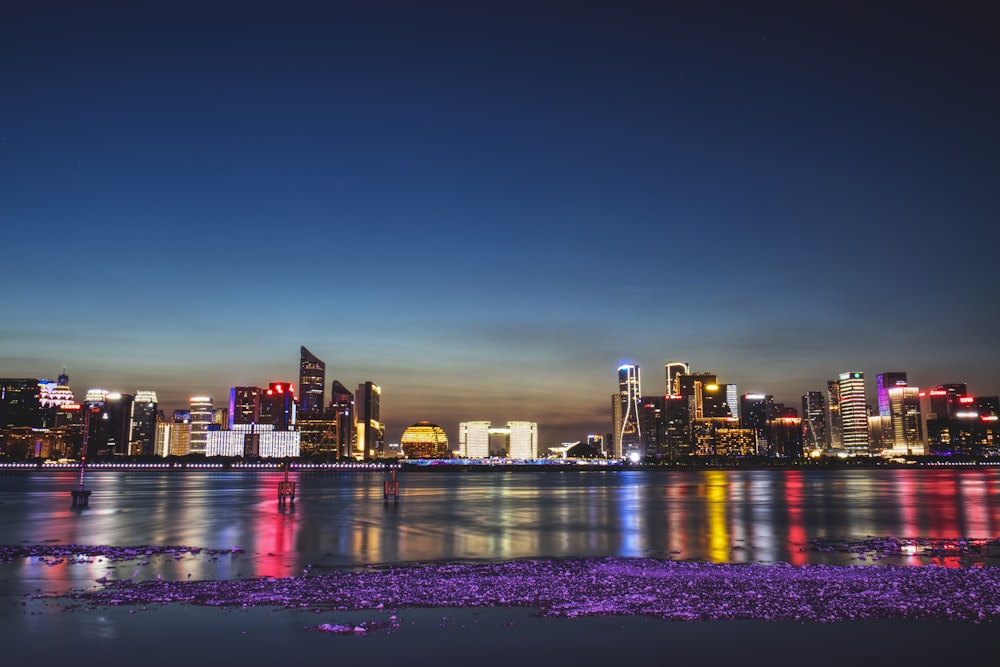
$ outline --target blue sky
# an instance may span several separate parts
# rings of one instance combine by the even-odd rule
[[[1000,139],[995,20],[985,3],[960,3],[928,9],[904,3],[789,3],[293,2],[33,3],[6,9],[1,25],[0,181],[6,279],[0,283],[0,374],[54,377],[65,364],[74,389],[156,390],[169,410],[204,392],[223,404],[232,385],[296,379],[298,346],[305,345],[327,362],[328,376],[352,387],[369,378],[382,386],[390,441],[415,420],[435,420],[455,439],[457,421],[538,420],[547,443],[608,431],[618,364],[640,363],[645,393],[662,391],[664,361],[675,359],[790,404],[846,370],[908,372],[914,385],[967,381],[973,394],[1000,394],[996,257]]]

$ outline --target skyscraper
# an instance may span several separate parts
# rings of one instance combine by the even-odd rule
[[[41,426],[42,416],[41,410],[39,380],[35,378],[15,378],[11,379],[0,379],[0,428],[23,426],[36,428]]]
[[[889,389],[893,387],[903,387],[907,386],[907,376],[905,372],[884,372],[876,375],[876,386],[878,405],[878,414],[882,416],[889,416],[890,412]]]
[[[262,389],[258,387],[243,387],[232,387],[230,393],[230,404],[228,417],[230,430],[237,424],[251,424],[260,422],[261,401]]]
[[[490,437],[489,430],[492,422],[486,421],[476,421],[474,422],[463,422],[459,424],[459,448],[460,456],[464,458],[487,458],[490,454]]]
[[[382,458],[384,454],[384,425],[380,420],[380,399],[381,391],[380,387],[372,382],[368,381],[359,385],[355,397],[356,402],[357,432],[356,444],[364,460]]]
[[[302,346],[300,350],[300,373],[299,377],[300,411],[314,413],[322,412],[324,408],[325,376],[325,363],[312,354],[306,347]]]
[[[205,396],[197,396],[190,399],[190,428],[189,451],[193,454],[206,454],[208,434],[213,418],[213,402],[211,397]]]
[[[131,427],[128,450],[130,455],[148,456],[153,455],[155,442],[157,418],[157,394],[152,391],[138,391],[131,406]]]
[[[511,421],[507,423],[508,437],[507,451],[510,458],[515,459],[524,459],[528,460],[538,458],[538,432],[537,423],[522,421]]]
[[[296,423],[294,385],[287,382],[273,382],[261,393],[260,402],[260,423],[271,424],[277,432],[287,430]]]
[[[641,428],[639,422],[641,391],[639,367],[634,364],[624,364],[618,368],[619,398],[621,406],[621,422],[617,432],[616,450],[615,457],[624,458],[631,456],[643,457]]]
[[[843,440],[842,435],[843,427],[840,408],[840,387],[837,381],[828,381],[827,386],[827,391],[828,395],[826,420],[828,440],[828,444],[830,448],[839,450],[843,448]]]
[[[867,407],[865,400],[864,374],[860,372],[850,372],[840,374],[838,379],[840,415],[842,434],[843,447],[849,454],[870,456]]]
[[[666,379],[665,392],[665,396],[673,396],[680,395],[678,380],[678,375],[690,375],[690,365],[685,362],[669,361],[665,363],[665,381]]]
[[[347,458],[352,456],[355,436],[355,404],[354,395],[339,381],[335,380],[331,385],[331,399],[327,411],[335,414],[335,422],[333,434],[338,457]]]
[[[826,419],[825,401],[822,392],[812,390],[802,397],[803,444],[806,449],[813,450],[822,450],[829,448]]]
[[[919,388],[895,385],[888,388],[886,393],[889,404],[888,414],[891,425],[891,437],[890,442],[893,454],[902,455],[925,455],[925,437],[921,412]]]

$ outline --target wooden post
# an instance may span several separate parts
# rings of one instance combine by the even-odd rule
[[[399,500],[399,483],[396,479],[396,469],[391,469],[391,479],[384,482],[384,503],[388,504],[390,495],[394,498],[394,503],[398,504]]]
[[[287,504],[294,506],[295,498],[295,491],[296,483],[288,480],[288,475],[290,464],[286,460],[285,467],[284,479],[278,483],[278,502],[279,506],[285,506]]]

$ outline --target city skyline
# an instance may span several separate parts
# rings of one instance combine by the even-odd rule
[[[603,437],[614,434],[621,424],[611,404],[619,400],[624,382],[630,395],[638,391],[632,400],[642,397],[663,396],[666,392],[665,361],[651,377],[648,370],[644,381],[640,381],[641,364],[626,363],[616,369],[605,369],[606,392],[589,388],[580,391],[581,395],[600,394],[603,405],[592,416],[590,422],[595,428],[573,431],[574,426],[561,428],[556,424],[544,422],[534,418],[543,410],[528,411],[511,415],[493,408],[484,408],[471,414],[441,419],[430,413],[411,420],[410,413],[396,414],[384,407],[387,387],[378,381],[343,378],[333,375],[326,378],[328,387],[334,384],[362,387],[367,384],[377,384],[381,391],[382,419],[385,426],[385,444],[398,444],[404,431],[409,427],[425,421],[441,424],[453,444],[451,450],[457,450],[461,422],[526,420],[538,423],[540,444],[547,447],[569,442],[584,441],[591,434]],[[929,380],[924,383],[915,382],[915,378],[926,377],[926,373],[896,370],[868,371],[855,369],[834,373],[830,377],[802,390],[798,396],[779,396],[768,390],[765,381],[757,383],[748,388],[736,384],[739,397],[747,394],[772,397],[775,402],[802,413],[802,399],[815,392],[826,395],[829,384],[843,383],[848,375],[861,374],[865,405],[875,414],[879,414],[878,378],[883,375],[907,378],[908,387],[929,390],[941,385],[966,384],[948,379]],[[68,368],[60,378],[67,377],[76,401],[82,403],[87,392],[94,389],[125,393],[151,391],[157,398],[159,408],[168,418],[174,410],[189,410],[197,393],[180,393],[173,397],[151,386],[129,387],[87,385],[86,389],[77,383]],[[219,390],[220,399],[213,392],[201,392],[216,407],[231,409],[230,397],[233,390],[254,387],[265,389],[273,379],[261,379],[243,386],[232,385]],[[968,393],[973,396],[991,396],[1000,393],[996,387],[984,387],[968,384]],[[725,372],[708,371],[719,383],[732,385]],[[472,397],[473,402],[489,406],[489,397]],[[690,364],[690,372],[696,376],[705,372],[696,364]],[[23,376],[43,381],[50,379],[44,376],[28,374]],[[0,377],[15,377],[17,374],[5,373],[0,367]],[[294,392],[300,404],[302,400],[298,386]],[[310,358],[323,363],[317,356],[309,353]],[[613,370],[617,375],[617,384],[610,374]],[[387,390],[391,405],[392,387]],[[854,380],[855,392],[859,383]],[[291,377],[288,372],[281,377]],[[229,415],[230,425],[234,415]],[[633,369],[626,373],[623,368]]]
[[[905,371],[913,387],[966,382],[973,393],[996,395],[1000,381],[996,268],[1000,92],[994,83],[998,51],[988,7],[981,2],[929,7],[890,2],[869,6],[783,2],[679,6],[672,3],[416,3],[212,2],[143,6],[40,0],[4,10],[0,39],[7,104],[0,111],[0,219],[4,220],[5,278],[0,284],[0,375],[55,378],[65,365],[74,389],[155,390],[163,404],[179,407],[200,394],[223,406],[230,388],[296,380],[301,345],[325,361],[326,382],[380,384],[388,441],[419,420],[443,425],[454,442],[461,420],[537,421],[545,443],[610,431],[609,399],[617,388],[611,373],[625,362],[644,368],[643,391],[663,388],[663,363],[678,358],[746,392],[765,392],[792,407],[843,372],[864,371],[870,402],[876,373]]]

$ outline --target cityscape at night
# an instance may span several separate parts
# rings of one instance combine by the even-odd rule
[[[400,427],[387,427],[391,420],[382,406],[383,387],[365,380],[352,392],[339,380],[327,381],[325,362],[302,345],[296,379],[232,387],[225,400],[193,395],[187,405],[163,409],[154,389],[127,392],[90,388],[78,399],[65,372],[55,380],[0,377],[0,458],[15,460],[78,460],[86,453],[92,458],[189,456],[257,458],[322,457],[330,461],[432,458],[597,458],[655,463],[675,463],[697,457],[758,457],[789,460],[820,457],[1000,457],[1000,397],[974,395],[963,382],[921,388],[910,385],[905,372],[878,372],[871,392],[862,371],[842,372],[820,389],[807,391],[795,406],[776,402],[771,394],[747,392],[720,380],[717,374],[693,371],[686,362],[666,362],[655,394],[643,389],[640,366],[627,363],[618,368],[618,386],[604,415],[594,414],[592,429],[571,439],[545,440],[545,424],[523,419],[494,427],[491,421],[468,419],[459,422],[450,441],[447,429],[427,420]]]
[[[241,0],[26,0],[0,8],[0,314],[0,652],[13,664],[172,667],[179,664],[284,665],[396,663],[418,665],[714,665],[980,662],[995,651],[1000,608],[1000,375],[997,249],[1000,244],[1000,25],[989,1],[802,0]]]

